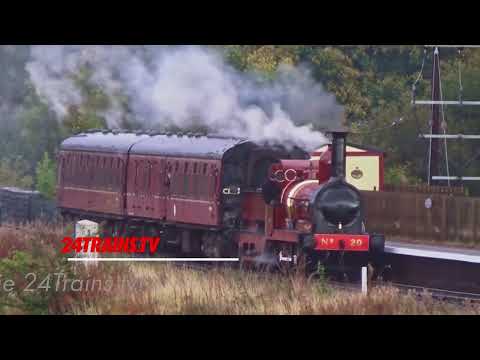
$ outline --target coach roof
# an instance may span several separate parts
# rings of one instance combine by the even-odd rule
[[[136,144],[132,147],[131,154],[144,155],[160,155],[174,157],[188,157],[214,159],[222,159],[227,151],[237,146],[248,142],[247,140],[235,138],[215,136],[189,135],[157,135],[149,138]]]
[[[225,153],[229,150],[237,146],[248,142],[247,140],[229,137],[173,134],[149,135],[142,133],[94,132],[96,133],[85,133],[77,135],[67,139],[62,143],[61,150],[66,151],[80,151],[97,152],[120,153],[127,153],[141,155],[156,155],[176,157],[191,157],[215,159],[222,159]]]
[[[132,133],[107,133],[97,132],[95,133],[83,133],[69,138],[64,141],[61,146],[61,150],[68,151],[80,151],[97,152],[118,153],[122,153],[126,154],[134,144],[150,137],[147,135],[139,135]]]

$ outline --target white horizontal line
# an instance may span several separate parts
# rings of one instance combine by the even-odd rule
[[[398,247],[392,246],[385,246],[385,252],[393,254],[412,256],[428,258],[442,259],[447,260],[467,262],[474,263],[480,263],[480,257],[478,256],[457,253],[436,251],[430,250],[419,249]]]
[[[480,135],[465,135],[461,134],[453,135],[455,134],[449,135],[450,134],[446,135],[436,134],[435,135],[429,134],[424,134],[426,135],[421,135],[421,137],[435,139],[480,139]]]
[[[479,48],[480,46],[480,45],[423,45],[426,47],[431,47],[448,48]]]
[[[414,105],[480,105],[480,101],[441,101],[421,100],[416,100],[412,101],[413,106]]]
[[[480,177],[466,177],[448,176],[434,176],[433,175],[432,180],[453,180],[470,181],[480,181]]]
[[[69,258],[68,261],[71,262],[238,262],[241,260],[238,258]]]

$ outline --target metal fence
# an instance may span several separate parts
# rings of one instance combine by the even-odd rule
[[[438,194],[387,192],[366,192],[362,192],[365,202],[365,213],[367,221],[366,225],[369,232],[384,233],[388,239],[416,240],[423,241],[470,243],[480,243],[480,198]]]
[[[31,191],[22,189],[5,187],[0,187],[0,225],[6,222],[25,223],[36,221],[52,222],[57,220],[58,214],[55,202],[44,198],[41,194],[35,191]]]

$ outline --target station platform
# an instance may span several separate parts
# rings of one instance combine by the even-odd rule
[[[391,254],[410,256],[457,261],[473,263],[480,263],[480,250],[449,247],[438,245],[432,245],[414,244],[398,242],[387,241],[385,247],[385,252]]]

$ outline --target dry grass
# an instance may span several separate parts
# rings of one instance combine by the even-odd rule
[[[393,288],[374,289],[367,298],[358,293],[334,290],[317,281],[310,281],[299,275],[284,277],[276,275],[246,272],[223,268],[207,271],[202,271],[165,264],[114,264],[104,263],[89,269],[79,266],[75,268],[60,255],[61,239],[71,230],[58,227],[49,227],[39,224],[19,227],[0,227],[0,269],[9,269],[9,275],[4,272],[2,276],[14,276],[20,284],[26,272],[34,271],[42,274],[63,271],[70,277],[84,281],[99,281],[102,288],[97,287],[92,290],[57,292],[51,291],[47,294],[25,294],[18,292],[10,296],[0,293],[0,313],[15,314],[35,313],[46,314],[112,314],[233,315],[308,315],[312,314],[325,315],[367,314],[371,315],[410,314],[480,314],[480,307],[463,307],[437,302],[427,298],[419,302],[414,296],[401,294]],[[18,259],[14,255],[19,251],[29,256]]]
[[[132,264],[134,265],[115,265],[117,274],[121,273],[133,281],[138,290],[133,291],[127,287],[118,287],[106,298],[96,298],[92,301],[86,301],[72,310],[76,314],[113,314],[224,315],[358,315],[445,314],[480,314],[480,307],[461,307],[437,302],[427,298],[420,302],[410,295],[402,295],[396,289],[386,288],[373,290],[367,298],[359,293],[335,290],[329,288],[316,281],[310,282],[303,277],[295,276],[288,278],[278,276],[255,273],[241,273],[235,270],[221,269],[206,272],[160,264],[152,265]]]
[[[5,224],[0,225],[0,259],[8,257],[15,251],[25,251],[32,252],[39,249],[52,253],[52,257],[54,256],[53,252],[58,248],[61,240],[70,231],[60,226],[55,226],[51,225],[47,226],[42,223],[33,223],[25,225]]]

